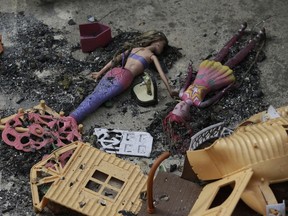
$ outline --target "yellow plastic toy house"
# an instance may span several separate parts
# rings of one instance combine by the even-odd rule
[[[138,166],[103,152],[87,144],[80,142],[76,142],[56,150],[46,158],[32,167],[30,176],[34,209],[40,211],[50,202],[54,203],[85,215],[106,216],[120,215],[122,211],[135,213],[139,216],[147,216],[147,211],[157,216],[197,216],[207,215],[236,216],[261,214],[262,215],[269,215],[271,210],[276,211],[281,200],[287,200],[288,162],[288,107],[276,109],[280,117],[272,118],[267,117],[265,112],[257,114],[243,122],[231,135],[218,139],[208,147],[187,151],[186,162],[181,178],[171,173],[159,172],[154,180],[155,172],[160,163],[169,156],[169,151],[162,154],[154,163],[148,176],[144,175]],[[278,202],[279,196],[271,188],[278,183],[286,183],[286,187],[281,185],[285,195]],[[202,181],[208,181],[204,187],[192,181],[195,176]],[[147,191],[147,206],[143,204],[141,197],[143,191]],[[227,185],[230,190],[227,196],[223,196],[223,192]],[[282,212],[286,210],[284,201],[282,207]],[[262,121],[264,115],[266,121]],[[68,157],[68,161],[62,160]]]
[[[80,142],[75,142],[55,151],[46,158],[32,167],[30,177],[33,201],[35,211],[42,211],[45,206],[50,202],[58,204],[74,211],[85,215],[106,216],[120,215],[121,210],[132,212],[138,212],[142,204],[140,197],[141,192],[145,190],[147,177],[143,174],[138,166],[109,154],[102,152],[86,143]],[[66,154],[70,154],[71,156],[68,161],[64,164],[60,162],[60,158]]]

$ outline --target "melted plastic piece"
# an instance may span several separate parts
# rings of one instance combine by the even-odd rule
[[[29,152],[43,148],[45,146],[54,145],[54,148],[61,147],[74,141],[81,140],[81,135],[78,130],[78,126],[76,122],[73,118],[69,117],[65,117],[60,115],[52,110],[46,106],[44,100],[39,105],[33,108],[25,111],[21,111],[14,115],[1,120],[0,129],[2,129],[2,138],[5,143],[16,148],[18,150]]]
[[[136,132],[120,130],[109,129],[99,128],[95,128],[94,133],[97,137],[98,142],[107,153],[114,153],[118,154],[127,155],[140,156],[149,157],[152,149],[153,137],[149,133],[145,132]]]

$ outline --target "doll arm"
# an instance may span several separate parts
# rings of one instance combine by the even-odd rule
[[[96,80],[102,76],[102,75],[108,71],[108,69],[110,69],[112,65],[112,60],[110,61],[98,72],[93,72],[91,73],[91,77]]]
[[[202,102],[198,105],[198,107],[203,108],[207,107],[213,104],[218,102],[223,96],[227,91],[233,87],[234,87],[235,82],[234,84],[234,82],[232,83],[219,92],[211,98],[208,99]]]
[[[164,73],[162,68],[158,59],[154,54],[153,56],[152,54],[151,59],[155,65],[156,68],[159,74],[167,89],[171,97],[179,95],[178,94],[176,91],[172,90],[174,91],[172,91],[170,86],[168,82],[168,80]]]
[[[188,74],[186,78],[185,84],[184,85],[181,89],[179,93],[179,94],[180,99],[186,89],[191,85],[193,78],[193,73],[192,62],[190,62],[188,66]]]
[[[91,74],[92,78],[97,80],[99,78],[109,70],[112,66],[113,60],[109,61],[99,72],[92,72]],[[127,55],[128,51],[126,51],[121,54],[117,55],[115,59],[116,63],[118,63],[121,61],[123,54],[124,56],[125,54],[124,59],[126,55]]]

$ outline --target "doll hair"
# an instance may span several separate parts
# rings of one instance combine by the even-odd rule
[[[187,133],[186,134],[192,135],[192,129],[185,119],[177,115],[176,115],[171,111],[164,119],[162,123],[164,132],[168,135],[172,142],[178,142],[183,139],[179,134],[177,134],[175,130],[179,129],[180,131],[180,127],[187,129]]]
[[[122,53],[128,50],[128,52],[125,57],[125,62],[132,49],[136,47],[146,47],[155,42],[164,40],[166,44],[167,47],[168,43],[168,40],[164,33],[163,33],[159,31],[151,30],[146,32],[145,32],[138,36],[134,39],[128,42],[125,42],[122,48],[117,51],[114,55],[112,61],[112,67],[116,66],[117,63],[119,63],[120,59],[116,59],[117,56]]]
[[[128,50],[133,48],[136,47],[144,47],[148,46],[154,42],[159,41],[165,40],[167,46],[168,44],[168,40],[164,33],[163,33],[159,31],[152,30],[150,31],[145,32],[137,37],[132,41],[124,44],[124,48],[128,49]]]

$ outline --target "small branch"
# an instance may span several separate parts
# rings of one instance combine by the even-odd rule
[[[100,21],[112,13],[117,10],[117,8],[109,12],[98,20],[99,21]]]
[[[264,22],[272,17],[272,15],[270,15],[268,16],[259,22],[254,25],[251,29],[250,32],[254,32],[252,31],[258,26],[263,23],[266,23]]]
[[[244,78],[248,73],[249,72],[250,72],[253,66],[254,66],[258,59],[260,53],[263,49],[266,43],[266,36],[263,40],[261,45],[257,52],[255,57],[254,60],[246,71],[245,71],[242,79],[239,83],[238,87],[240,87],[242,85]]]

